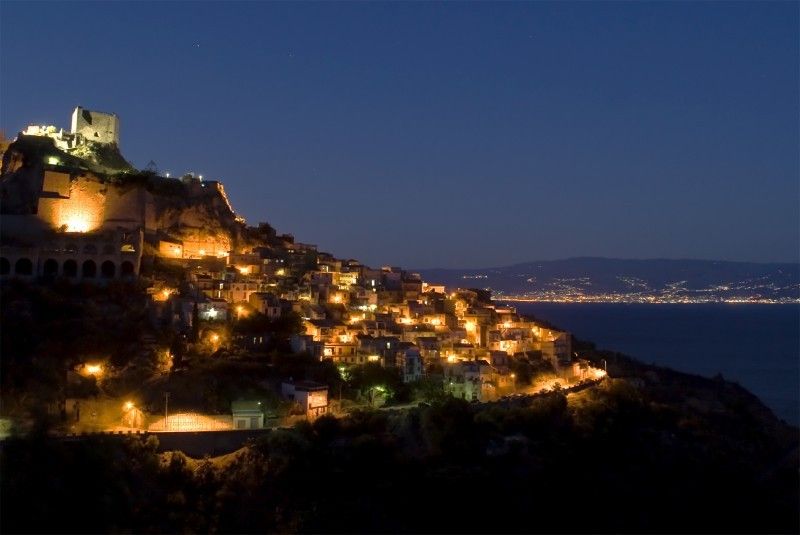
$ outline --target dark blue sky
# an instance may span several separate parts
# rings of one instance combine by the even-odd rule
[[[411,267],[476,267],[584,255],[778,261],[798,261],[800,236],[800,180],[798,176],[798,3],[380,3],[82,3],[2,2],[0,9],[0,127],[12,136],[30,122],[66,126],[75,104],[120,115],[122,152],[138,167],[153,161],[174,175],[190,170],[224,182],[234,207],[252,224],[262,221],[342,257],[356,257],[373,265],[393,264]]]

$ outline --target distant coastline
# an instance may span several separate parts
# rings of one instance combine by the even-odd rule
[[[497,293],[493,295],[493,299],[500,301],[531,303],[559,303],[570,304],[593,303],[616,304],[738,304],[780,305],[800,304],[800,298],[786,298],[772,299],[754,298],[750,299],[740,298],[722,299],[718,298],[698,299],[678,299],[667,297],[656,297],[652,296],[640,297],[626,295],[614,296],[599,295],[595,296],[591,295],[570,297],[565,296],[551,297],[536,297],[505,295]]]
[[[551,261],[532,262],[503,267],[480,269],[432,269],[419,271],[426,281],[453,287],[473,287],[489,290],[496,299],[520,302],[588,303],[697,304],[721,303],[800,304],[800,263],[764,263],[715,261],[711,260],[673,260],[663,259],[641,260],[585,257]]]

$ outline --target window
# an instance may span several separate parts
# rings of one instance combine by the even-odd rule
[[[46,277],[55,277],[58,273],[58,262],[53,259],[49,259],[45,261],[43,268],[43,275]]]

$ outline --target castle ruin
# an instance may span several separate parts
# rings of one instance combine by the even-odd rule
[[[63,277],[79,280],[101,280],[138,276],[144,256],[162,256],[178,262],[211,257],[226,259],[243,224],[233,211],[220,182],[194,179],[173,179],[135,171],[118,152],[119,121],[116,115],[75,107],[70,133],[52,126],[29,126],[4,150],[0,172],[0,212],[3,216],[0,231],[0,277],[44,278]]]

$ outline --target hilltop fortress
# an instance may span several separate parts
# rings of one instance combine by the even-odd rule
[[[80,280],[101,280],[138,276],[143,258],[163,256],[176,260],[228,257],[242,237],[245,222],[233,212],[221,182],[203,181],[192,175],[173,180],[153,173],[136,171],[119,153],[119,120],[116,115],[75,107],[69,133],[52,125],[30,125],[11,143],[3,143],[0,182],[0,211],[3,223],[0,233],[0,277],[65,277]]]
[[[68,151],[91,142],[105,144],[119,145],[119,119],[115,114],[93,111],[78,106],[74,109],[71,120],[71,131],[67,132],[52,125],[29,125],[23,133],[23,135],[48,137],[53,139],[57,148],[64,151]]]

